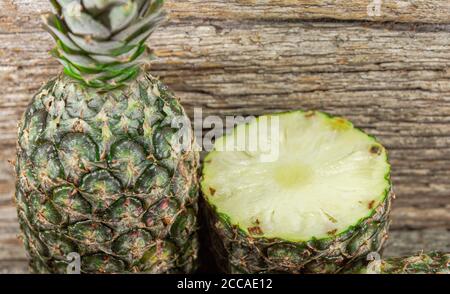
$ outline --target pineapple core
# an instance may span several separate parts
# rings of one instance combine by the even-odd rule
[[[281,188],[285,188],[287,189],[292,188],[294,189],[306,184],[310,183],[313,175],[313,170],[309,166],[298,163],[299,164],[291,163],[287,163],[285,164],[281,164],[274,168],[274,178],[276,182]]]

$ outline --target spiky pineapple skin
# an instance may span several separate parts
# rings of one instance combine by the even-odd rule
[[[394,196],[392,189],[386,196],[385,200],[375,210],[374,214],[343,233],[326,239],[315,239],[305,242],[292,242],[279,239],[256,238],[247,234],[236,225],[232,225],[226,215],[218,214],[215,209],[203,198],[201,202],[202,217],[207,227],[211,233],[207,239],[208,254],[215,258],[215,266],[220,272],[238,274],[273,273],[299,274],[306,273],[339,273],[347,266],[373,252],[381,253],[388,236],[388,230],[390,222],[389,215],[392,200]]]
[[[81,256],[81,273],[120,273],[137,272],[160,273],[189,273],[195,271],[197,256],[197,227],[196,223],[198,184],[197,176],[198,154],[191,148],[180,149],[175,135],[180,131],[171,127],[174,118],[187,122],[188,118],[178,101],[159,80],[142,72],[139,77],[126,87],[103,93],[85,86],[63,75],[49,82],[36,94],[19,124],[19,134],[16,169],[17,176],[16,191],[16,201],[23,241],[29,256],[31,271],[39,273],[65,273],[69,262],[67,258],[72,251]],[[192,135],[188,132],[189,147],[195,143]]]
[[[353,265],[344,272],[348,274],[427,274],[450,274],[450,253],[435,252],[427,253],[422,253],[417,255],[411,256],[397,257],[387,258],[383,260],[371,262],[361,260]]]

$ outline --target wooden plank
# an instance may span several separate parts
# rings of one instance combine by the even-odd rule
[[[450,3],[445,0],[411,0],[346,0],[334,1],[312,0],[232,0],[212,1],[191,0],[187,1],[167,1],[174,18],[202,18],[220,20],[228,19],[239,20],[245,19],[266,20],[310,20],[325,19],[348,20],[362,20],[384,22],[388,21],[401,22],[436,23],[450,23]]]
[[[334,1],[312,0],[219,0],[215,1],[193,0],[178,1],[174,0],[166,0],[166,6],[170,12],[171,19],[175,21],[196,19],[222,21],[227,20],[253,20],[262,21],[285,20],[321,20],[325,19],[350,21],[354,20],[376,22],[428,23],[433,24],[450,24],[450,2],[446,0],[346,0]],[[3,0],[0,4],[0,14],[3,23],[15,23],[15,27],[20,23],[30,28],[36,27],[38,20],[37,14],[50,10],[49,0]]]
[[[450,252],[450,242],[448,242],[448,236],[450,232],[449,230],[442,228],[436,229],[414,230],[409,231],[407,230],[391,230],[386,248],[384,254],[387,257],[413,255],[422,252],[440,251],[445,252]]]
[[[28,274],[28,264],[26,260],[0,260],[0,274]]]
[[[172,23],[157,32],[150,41],[160,58],[153,65],[152,71],[161,77],[181,98],[191,116],[195,107],[201,107],[205,115],[257,114],[298,108],[323,110],[350,118],[358,126],[377,136],[389,149],[393,170],[393,179],[398,197],[393,215],[399,226],[405,225],[417,228],[425,226],[450,226],[450,181],[450,69],[450,32],[446,30],[429,31],[407,30],[395,26],[388,30],[345,23],[303,23],[261,24],[238,22],[230,22],[220,29],[211,24],[190,21],[179,23]],[[7,160],[14,160],[15,130],[16,122],[35,90],[47,79],[58,72],[60,67],[46,54],[52,43],[44,32],[24,32],[18,37],[14,34],[0,34],[0,50],[8,53],[0,66],[3,94],[0,101],[0,128],[2,143],[0,154],[0,195],[11,197],[13,190],[13,172]]]
[[[3,206],[0,206],[0,260],[22,260],[26,258],[25,252],[21,242],[19,238],[19,227],[15,209],[11,206],[7,207]]]

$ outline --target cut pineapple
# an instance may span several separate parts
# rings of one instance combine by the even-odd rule
[[[385,237],[386,220],[391,188],[389,176],[390,170],[385,149],[372,137],[367,135],[346,120],[317,112],[296,112],[261,117],[248,124],[238,126],[228,135],[216,140],[214,150],[206,157],[203,171],[202,190],[211,212],[219,224],[214,225],[215,230],[229,230],[232,234],[220,234],[230,254],[231,270],[239,272],[280,271],[303,271],[310,266],[309,261],[316,263],[322,259],[333,258],[339,263],[345,263],[349,258],[380,249]],[[303,257],[304,251],[302,246],[312,242],[320,246],[335,242],[334,246],[324,249],[312,247],[322,254],[315,259],[314,254]],[[242,261],[244,246],[255,249],[248,253],[256,258],[255,263],[248,266]],[[280,244],[296,247],[284,253],[278,249]],[[262,155],[277,154],[269,160]],[[273,125],[269,128],[263,125],[269,121]],[[299,257],[288,257],[298,251]],[[271,151],[260,146],[271,146]],[[264,133],[259,129],[272,130]],[[276,265],[280,258],[285,261]]]

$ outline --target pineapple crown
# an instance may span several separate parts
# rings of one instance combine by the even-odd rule
[[[63,65],[65,74],[83,83],[87,86],[106,90],[110,90],[125,85],[138,75],[141,65],[149,62],[152,57],[152,52],[145,43],[147,39],[155,29],[164,19],[166,14],[162,7],[165,0],[50,0],[54,8],[54,13],[44,16],[44,26],[49,31],[56,41],[56,45],[51,52]]]

